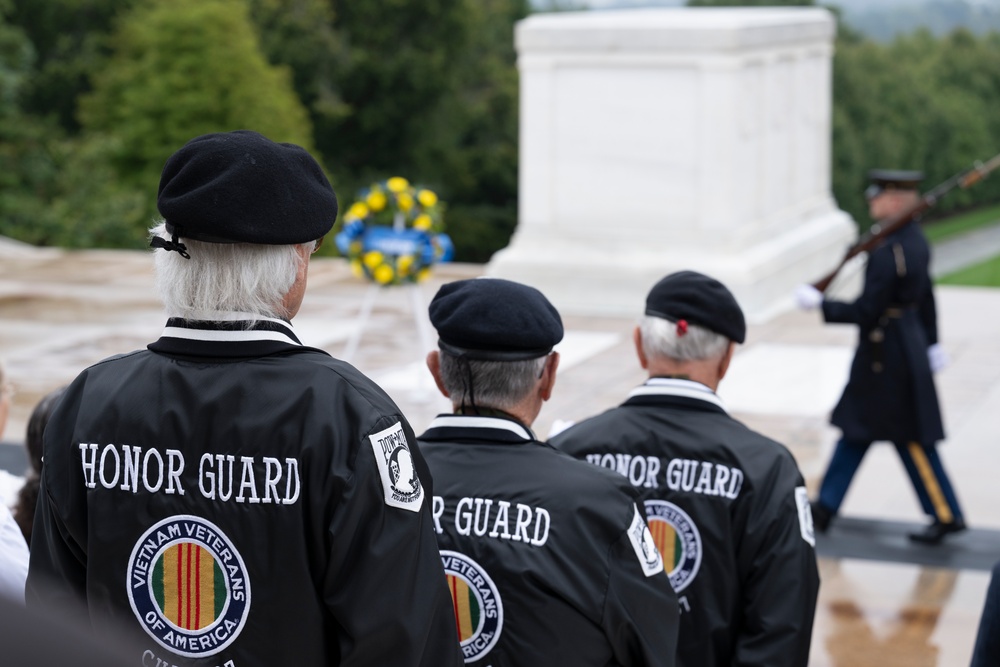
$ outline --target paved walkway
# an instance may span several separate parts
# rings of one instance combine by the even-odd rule
[[[934,244],[932,263],[932,275],[936,278],[944,276],[969,266],[974,265],[1000,255],[1000,221],[989,226],[979,228],[958,236],[946,239]]]
[[[20,440],[31,408],[45,392],[69,381],[84,367],[112,354],[139,348],[158,336],[164,320],[151,288],[151,265],[148,253],[123,251],[11,251],[0,248],[0,352],[18,389],[6,437]],[[821,559],[822,587],[811,658],[813,667],[967,665],[989,575],[981,572],[843,559]],[[730,410],[751,426],[789,445],[810,485],[815,488],[837,434],[825,421],[843,383],[857,332],[849,326],[822,326],[816,313],[789,312],[751,330],[719,392]],[[949,435],[941,454],[955,481],[970,523],[980,528],[1000,528],[994,470],[1000,469],[1000,449],[996,445],[1000,390],[1000,290],[948,287],[938,290],[942,337],[953,363],[937,377]],[[456,264],[441,267],[427,284],[416,290],[398,289],[380,291],[352,362],[386,388],[420,432],[436,413],[448,410],[447,402],[436,393],[421,362],[426,348],[418,326],[427,326],[424,304],[441,282],[480,274],[481,266]],[[643,378],[631,348],[632,319],[569,317],[556,391],[535,426],[543,437],[558,420],[577,420],[614,405]],[[343,261],[320,259],[311,265],[309,289],[296,326],[305,341],[339,356],[358,327],[356,318],[369,287],[353,279]],[[896,521],[922,521],[914,495],[891,447],[872,449],[847,497],[844,512],[855,517]],[[7,491],[15,490],[18,479],[8,479]]]

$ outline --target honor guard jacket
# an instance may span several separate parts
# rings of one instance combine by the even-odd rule
[[[188,665],[211,667],[378,665],[438,667],[461,665],[451,605],[432,527],[429,474],[411,429],[392,401],[372,382],[348,364],[300,344],[290,324],[281,320],[242,322],[194,322],[170,319],[161,338],[144,350],[111,358],[86,369],[67,389],[45,430],[43,468],[26,595],[29,606],[48,608],[84,599],[97,636],[112,637],[121,629],[134,629],[144,647],[134,664],[147,666]]]
[[[929,446],[944,438],[943,424],[927,351],[929,346],[938,342],[935,303],[929,271],[930,249],[918,224],[911,223],[892,235],[869,255],[862,295],[854,302],[823,301],[823,315],[826,322],[856,324],[859,328],[859,343],[851,368],[848,383],[832,415],[831,423],[841,429],[845,438],[859,442],[883,440],[899,443],[917,442]]]
[[[708,387],[692,381],[656,378],[633,390],[624,404],[571,427],[551,439],[553,446],[576,457],[616,471],[642,495],[649,526],[681,604],[678,664],[687,667],[728,667],[735,664],[762,667],[806,667],[819,582],[806,486],[793,458],[784,447],[750,430],[727,414],[718,398]]]
[[[581,463],[536,440],[530,430],[517,421],[496,417],[450,415],[437,417],[419,440],[435,479],[433,513],[442,559],[453,598],[460,641],[466,663],[492,667],[613,666],[674,666],[677,643],[678,603],[629,486],[620,477]]]

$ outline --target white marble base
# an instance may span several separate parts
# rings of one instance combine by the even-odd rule
[[[674,271],[689,269],[708,274],[725,283],[735,295],[750,322],[762,322],[793,307],[792,294],[795,285],[816,280],[837,264],[854,237],[854,226],[847,214],[832,210],[809,219],[791,222],[786,233],[745,247],[721,252],[711,244],[674,246],[661,240],[653,240],[646,247],[616,248],[589,238],[551,236],[520,229],[511,245],[494,255],[486,269],[487,275],[515,280],[540,288],[561,312],[568,314],[604,316],[641,316],[646,294],[659,279]],[[854,274],[837,288],[848,290],[859,278]]]
[[[762,321],[791,306],[791,294],[798,283],[814,281],[835,266],[857,233],[851,219],[837,208],[830,191],[831,65],[835,20],[822,8],[701,8],[557,13],[532,16],[518,24],[516,32],[521,88],[518,228],[509,247],[493,256],[486,273],[538,286],[565,313],[589,315],[638,315],[645,293],[660,277],[680,269],[696,269],[720,279],[733,290],[751,321]]]

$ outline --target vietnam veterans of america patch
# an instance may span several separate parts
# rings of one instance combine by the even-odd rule
[[[650,531],[667,567],[670,580],[675,592],[679,593],[685,589],[697,575],[702,557],[702,545],[699,530],[690,516],[676,505],[667,501],[651,499],[644,502]]]
[[[452,599],[460,645],[466,664],[478,661],[489,653],[500,637],[503,625],[503,606],[498,589],[484,568],[472,559],[458,552],[441,550],[441,557]]]
[[[163,647],[176,654],[192,658],[201,658],[216,654],[231,644],[242,631],[250,609],[250,583],[242,557],[230,540],[217,526],[201,517],[179,515],[162,520],[147,530],[136,543],[129,560],[126,574],[128,595],[133,611],[145,631]]]
[[[380,473],[384,494],[385,504],[414,512],[420,512],[424,496],[421,484],[415,469],[405,433],[401,423],[397,423],[382,431],[369,436],[374,456]]]

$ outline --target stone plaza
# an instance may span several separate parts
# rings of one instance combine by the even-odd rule
[[[165,318],[153,292],[151,256],[145,251],[59,251],[2,244],[0,248],[0,349],[17,392],[0,460],[18,462],[27,416],[39,398],[106,356],[143,347],[159,336]],[[822,582],[810,663],[815,667],[922,665],[960,666],[968,664],[989,575],[981,569],[918,566],[911,563],[822,557],[820,563]],[[719,392],[728,409],[747,424],[786,444],[796,457],[811,489],[815,488],[837,434],[825,421],[844,381],[857,333],[850,327],[822,325],[816,313],[789,312],[751,327]],[[953,362],[937,378],[949,437],[940,450],[974,529],[1000,529],[995,503],[994,470],[1000,466],[1000,452],[994,444],[1000,404],[1000,290],[947,287],[938,289],[941,335]],[[416,288],[380,288],[352,362],[389,391],[420,434],[434,415],[450,410],[448,402],[438,394],[422,362],[426,351],[419,327],[430,327],[423,307],[414,314],[414,303],[426,304],[442,282],[483,274],[482,265],[442,264],[429,281]],[[543,438],[559,420],[575,421],[615,405],[644,378],[632,351],[631,334],[636,317],[565,316],[567,336],[558,349],[563,357],[554,396],[536,423],[536,432]],[[359,326],[358,313],[371,286],[354,277],[341,259],[317,259],[312,262],[308,293],[295,325],[304,341],[339,357]],[[916,525],[924,520],[905,474],[891,447],[877,445],[866,458],[842,508],[846,516]],[[0,490],[9,503],[20,483],[24,459],[0,473]],[[940,547],[950,554],[972,548],[968,533]]]

